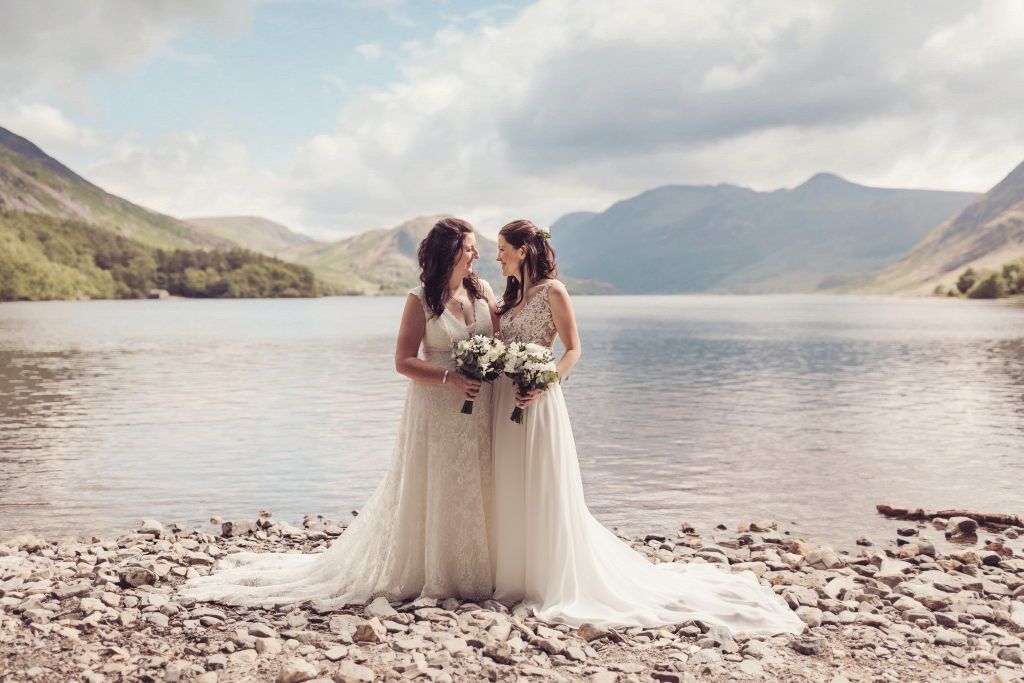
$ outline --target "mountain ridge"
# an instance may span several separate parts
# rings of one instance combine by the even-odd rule
[[[83,178],[30,141],[0,126],[0,209],[8,211],[23,211],[82,221],[101,226],[123,236],[157,248],[209,249],[231,247],[231,243],[204,232],[178,219],[146,208],[112,194]]]
[[[863,278],[900,257],[936,224],[975,199],[974,193],[876,188],[853,183],[832,173],[818,173],[794,188],[762,192],[731,184],[705,185],[664,185],[624,199],[589,217],[571,213],[552,224],[553,242],[567,271],[578,277],[603,279],[627,293],[723,292],[728,293],[811,292]]]
[[[971,268],[978,270],[998,270],[1005,263],[1024,255],[1024,161],[1013,169],[998,183],[957,214],[938,225],[900,259],[878,273],[872,281],[859,290],[872,293],[930,294],[936,286],[951,287],[964,269]]]

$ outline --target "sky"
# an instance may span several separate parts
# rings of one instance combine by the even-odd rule
[[[334,239],[426,214],[449,213],[466,217],[487,235],[516,217],[547,225],[569,211],[604,209],[616,201],[666,184],[737,184],[764,191],[795,186],[823,170],[869,186],[986,191],[1024,159],[1024,4],[1016,0],[932,0],[928,2],[701,0],[561,0],[474,2],[458,0],[0,0],[0,125],[28,138],[105,190],[174,216],[260,215],[321,239]]]

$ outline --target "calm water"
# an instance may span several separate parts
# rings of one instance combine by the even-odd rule
[[[575,302],[586,353],[565,388],[591,507],[603,522],[631,532],[675,529],[682,519],[706,526],[767,517],[796,522],[806,537],[847,545],[860,533],[891,534],[892,524],[874,515],[877,502],[1024,513],[1024,307],[1018,304],[876,298],[679,296],[675,297],[578,297]],[[331,298],[314,300],[61,302],[0,304],[0,539],[25,531],[73,535],[120,530],[144,517],[195,524],[214,516],[251,518],[262,507],[293,523],[310,511],[342,517],[361,504],[387,466],[407,381],[393,371],[393,341],[402,304],[400,299]]]

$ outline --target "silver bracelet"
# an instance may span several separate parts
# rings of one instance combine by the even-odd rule
[[[445,369],[444,372],[442,380],[442,384],[446,384],[446,382],[449,372],[449,370]]]

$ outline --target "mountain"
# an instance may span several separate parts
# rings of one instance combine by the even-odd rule
[[[419,267],[416,252],[419,244],[433,225],[444,215],[416,217],[393,228],[372,230],[335,242],[310,241],[293,246],[280,252],[280,257],[309,267],[322,279],[347,294],[369,294],[384,295],[403,294],[418,284]],[[474,264],[479,275],[490,282],[497,290],[502,281],[499,268],[493,258],[497,248],[494,242],[478,234],[477,241],[481,259]]]
[[[931,232],[905,256],[882,271],[863,291],[883,293],[898,292],[929,295],[939,283],[947,288],[954,285],[961,272],[970,267],[978,271],[989,269],[998,270],[1005,263],[1024,255],[1024,163],[1021,163],[992,189]]]
[[[553,242],[564,270],[574,276],[605,281],[628,293],[718,292],[745,293],[817,291],[867,279],[869,274],[897,260],[935,225],[975,199],[974,193],[875,188],[856,184],[832,174],[820,173],[796,188],[762,192],[727,184],[712,186],[669,186],[657,188],[617,203],[599,214],[577,213],[566,215],[552,225]]]
[[[229,248],[231,243],[177,219],[145,208],[108,193],[80,176],[28,140],[0,127],[0,211],[20,211],[82,221],[111,230],[120,235],[154,247],[192,249]]]
[[[403,294],[418,284],[417,247],[432,226],[445,215],[415,217],[391,229],[375,229],[338,241],[317,241],[294,232],[282,225],[257,217],[234,217],[190,219],[190,223],[248,249],[275,256],[310,267],[319,279],[331,285],[338,294],[389,295]],[[495,260],[498,245],[493,241],[477,232],[477,243],[480,259],[473,265],[479,275],[490,283],[499,297],[504,289],[504,279]],[[562,276],[563,280],[574,294],[614,294],[616,289],[607,283]]]
[[[203,217],[186,219],[187,223],[206,233],[245,247],[251,250],[276,256],[291,247],[312,242],[312,238],[294,232],[285,226],[270,220],[256,216],[226,216],[224,217]]]
[[[0,301],[95,298],[140,298],[157,289],[188,297],[254,297],[317,296],[322,292],[310,269],[238,248],[231,242],[172,217],[148,210],[111,194],[89,182],[27,140],[0,127]]]

